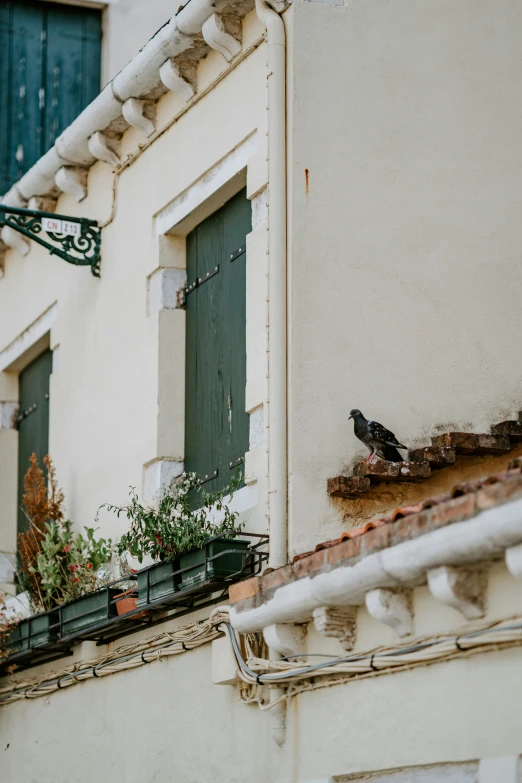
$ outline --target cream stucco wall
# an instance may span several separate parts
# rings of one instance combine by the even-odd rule
[[[350,514],[351,504],[336,505],[327,499],[325,482],[366,452],[354,437],[348,411],[355,406],[392,429],[407,445],[428,443],[437,426],[486,432],[492,423],[514,417],[521,406],[520,232],[522,201],[522,131],[519,30],[522,21],[520,4],[508,0],[428,0],[424,3],[373,0],[334,5],[297,0],[293,7],[295,45],[292,51],[291,143],[290,378],[290,547],[292,554],[342,532],[342,513]]]
[[[141,493],[145,466],[157,459],[183,459],[184,312],[164,309],[149,315],[147,304],[148,278],[159,266],[184,266],[175,245],[171,253],[156,232],[156,215],[191,187],[246,139],[253,138],[252,155],[265,155],[265,53],[261,44],[219,81],[229,65],[215,50],[199,63],[199,92],[204,94],[186,113],[182,99],[172,92],[163,97],[157,108],[157,127],[171,126],[121,173],[115,186],[115,201],[111,202],[114,177],[109,167],[100,162],[89,170],[88,197],[80,204],[62,193],[55,210],[60,213],[93,217],[104,223],[114,208],[114,218],[103,230],[101,279],[94,279],[87,269],[71,267],[34,244],[26,258],[11,250],[5,258],[5,274],[0,283],[0,353],[56,302],[56,315],[51,329],[50,346],[60,354],[51,377],[50,410],[50,449],[66,499],[67,513],[78,527],[92,524],[101,502],[124,502],[132,485]],[[132,127],[122,139],[122,159],[138,151],[146,138]],[[262,31],[253,13],[243,21],[245,50],[258,39]],[[115,537],[124,530],[125,521],[101,514],[101,533]],[[0,497],[12,499],[12,475],[6,471],[0,475]],[[13,512],[2,524],[11,538],[17,522]],[[262,512],[256,526],[264,531],[267,522]],[[264,398],[260,392],[254,405],[262,405]],[[266,255],[261,247],[260,262],[266,264]],[[204,92],[217,79],[217,87]],[[14,453],[10,447],[10,465]]]
[[[480,429],[518,410],[520,323],[518,138],[522,129],[516,73],[522,57],[515,45],[519,10],[513,2],[369,2],[332,6],[298,1],[285,15],[288,37],[290,232],[289,299],[290,551],[302,550],[339,532],[344,508],[328,504],[324,483],[358,452],[346,415],[354,404],[393,427],[409,445],[443,422]],[[89,195],[81,205],[62,194],[56,211],[112,220],[103,232],[102,276],[99,281],[34,247],[25,259],[9,250],[0,287],[0,352],[56,302],[49,343],[59,358],[52,375],[50,447],[67,500],[67,512],[78,527],[92,523],[100,502],[124,502],[130,484],[142,490],[145,466],[156,460],[183,458],[183,318],[180,310],[148,311],[149,280],[160,266],[183,270],[183,226],[169,226],[167,239],[158,229],[172,205],[196,189],[250,137],[257,147],[246,173],[247,189],[256,199],[256,225],[248,240],[247,297],[247,406],[256,416],[246,462],[248,524],[264,530],[266,507],[264,423],[266,364],[266,198],[263,163],[266,159],[265,44],[261,44],[185,113],[181,98],[169,92],[156,108],[159,129],[180,115],[118,178],[112,203],[113,173],[101,162],[89,170]],[[293,699],[287,712],[287,741],[281,749],[271,739],[269,715],[239,702],[233,687],[211,685],[211,645],[198,650],[0,710],[0,745],[4,783],[109,780],[202,783],[233,781],[297,783],[391,768],[517,754],[522,751],[520,651],[516,648],[314,691]],[[420,587],[414,593],[416,635],[461,632],[465,621]],[[490,572],[487,622],[519,613],[522,586],[501,565]],[[359,609],[357,651],[397,642],[391,631]],[[14,454],[14,431],[0,432],[0,506],[12,492],[13,469],[2,470],[5,454]],[[214,51],[199,64],[200,94],[229,67]],[[308,652],[340,654],[338,642],[325,642],[310,627]],[[132,128],[122,139],[122,160],[147,142]],[[244,49],[263,32],[252,13],[244,22]],[[126,523],[102,515],[101,533],[116,536]],[[75,660],[85,660],[101,651],[86,644],[75,646]],[[13,540],[7,516],[2,517],[2,540]],[[164,626],[168,630],[205,615],[200,613]],[[30,671],[36,675],[61,666],[55,662]],[[179,372],[165,366],[175,356]]]

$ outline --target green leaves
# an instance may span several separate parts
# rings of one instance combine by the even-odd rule
[[[184,474],[161,493],[155,506],[146,507],[141,504],[134,488],[131,488],[129,503],[123,506],[105,504],[99,508],[106,508],[118,517],[123,513],[130,523],[129,531],[122,536],[118,544],[118,553],[128,552],[141,563],[146,555],[156,560],[173,560],[182,554],[201,548],[209,538],[219,535],[228,535],[232,537],[244,527],[243,523],[237,523],[238,514],[230,510],[224,499],[227,494],[231,496],[240,484],[240,477],[233,478],[228,489],[212,494],[205,491],[196,473]],[[194,494],[200,495],[205,507],[193,510]],[[217,513],[221,518],[220,522],[214,521],[213,516]]]
[[[41,581],[41,606],[34,608],[47,610],[99,588],[103,585],[97,574],[98,568],[110,560],[110,540],[95,539],[95,528],[85,528],[87,538],[80,533],[74,536],[71,529],[73,524],[69,521],[61,522],[49,521],[45,525],[45,534],[36,561],[36,565],[31,567],[31,572],[40,574]]]

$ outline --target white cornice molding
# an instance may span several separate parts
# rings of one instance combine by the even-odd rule
[[[117,141],[130,125],[124,115],[123,106],[130,98],[153,103],[168,90],[160,75],[161,67],[170,60],[190,53],[189,59],[201,59],[208,51],[207,45],[203,42],[201,33],[204,23],[215,14],[227,9],[227,14],[234,13],[239,20],[255,6],[251,0],[203,0],[190,0],[175,16],[171,18],[62,133],[53,146],[11,189],[0,201],[10,206],[24,206],[31,197],[40,196],[56,198],[61,189],[55,178],[61,168],[75,166],[92,166],[98,158],[112,164],[114,160],[109,161],[106,156],[97,158],[101,147],[90,139],[99,132]],[[186,99],[190,97],[188,88],[185,92]],[[147,123],[147,133],[151,126]]]
[[[522,498],[513,502],[489,509],[469,520],[453,524],[365,557],[353,565],[340,566],[320,573],[313,578],[307,577],[279,587],[271,598],[259,607],[243,610],[232,605],[230,612],[231,622],[236,631],[243,633],[260,631],[271,624],[305,622],[312,618],[314,609],[324,606],[359,606],[364,604],[368,593],[383,588],[404,588],[426,583],[429,570],[444,567],[458,567],[487,562],[506,555],[507,550],[522,544]]]

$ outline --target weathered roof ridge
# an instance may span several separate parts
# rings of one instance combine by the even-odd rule
[[[278,591],[294,583],[317,578],[340,568],[364,568],[362,561],[420,538],[443,530],[458,523],[472,526],[490,512],[522,502],[522,458],[518,457],[509,465],[507,470],[475,480],[456,484],[452,492],[443,494],[414,505],[396,509],[392,514],[345,533],[340,538],[318,544],[314,551],[297,555],[291,564],[231,586],[229,593],[236,620],[235,627],[243,629],[242,624],[237,618],[244,613],[245,621],[255,625],[257,621],[246,620],[247,616],[270,603]],[[507,546],[502,541],[492,546],[490,541],[484,540],[484,551],[493,558]],[[512,527],[517,531],[515,538],[522,540],[522,517],[520,513]],[[476,560],[481,560],[481,549],[479,545]],[[473,547],[470,540],[470,557],[473,562]],[[307,602],[303,594],[303,607],[306,614]],[[361,597],[368,587],[361,584]],[[497,532],[493,526],[491,533],[492,539]]]

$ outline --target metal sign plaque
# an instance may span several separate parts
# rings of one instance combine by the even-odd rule
[[[71,221],[52,218],[42,217],[42,229],[48,233],[52,233],[71,236],[80,236],[81,232],[81,224]]]

